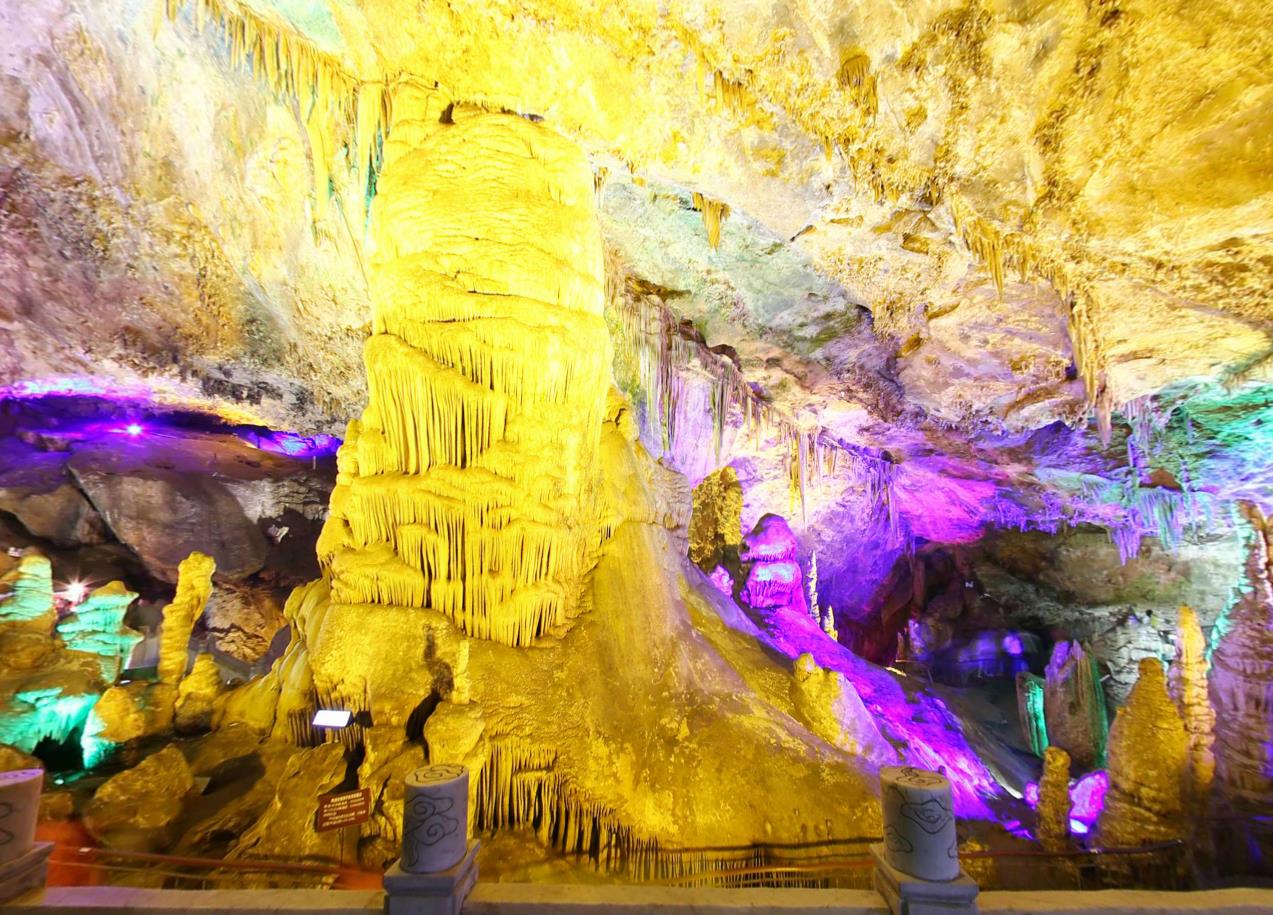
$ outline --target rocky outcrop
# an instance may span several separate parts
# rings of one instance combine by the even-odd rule
[[[1082,769],[1102,768],[1105,764],[1108,724],[1104,695],[1096,666],[1079,642],[1057,642],[1045,670],[1044,711],[1049,742],[1067,752],[1069,758]]]
[[[226,655],[249,664],[256,663],[266,654],[274,637],[286,624],[280,603],[271,589],[239,583],[218,583],[210,597],[202,616],[202,622],[208,636],[209,646]]]
[[[737,551],[741,542],[741,516],[743,504],[743,493],[735,469],[728,465],[708,475],[693,489],[691,518],[689,528],[689,558],[700,568],[709,573],[723,562],[727,550]]]
[[[0,459],[0,510],[14,515],[27,531],[58,546],[75,546],[104,542],[107,533],[104,522],[82,492],[74,485],[65,469],[66,454],[44,452],[11,440],[5,443]]]
[[[230,848],[227,857],[232,859],[281,858],[333,862],[341,861],[342,830],[317,831],[315,827],[315,810],[318,798],[337,789],[346,778],[347,770],[344,747],[339,743],[329,743],[315,748],[294,750],[285,762],[274,786],[274,796],[257,819]],[[270,877],[264,876],[247,878],[247,885],[270,886]]]
[[[1244,512],[1251,527],[1245,592],[1217,627],[1221,633],[1211,657],[1210,699],[1216,713],[1214,753],[1216,760],[1215,790],[1223,811],[1241,818],[1267,815],[1273,800],[1273,766],[1269,765],[1273,747],[1273,629],[1273,569],[1270,546],[1271,535],[1269,521],[1257,510],[1249,506]],[[1266,869],[1273,865],[1273,847],[1266,828],[1262,833],[1241,821],[1233,824],[1227,846],[1236,860],[1250,861]]]
[[[1118,711],[1111,729],[1108,752],[1109,790],[1099,824],[1099,838],[1106,847],[1125,847],[1178,838],[1186,834],[1185,814],[1189,767],[1188,737],[1179,715],[1168,694],[1162,662],[1146,658],[1140,665],[1140,676],[1126,704]]]
[[[148,757],[135,767],[112,777],[99,788],[84,812],[84,824],[96,840],[107,847],[138,851],[152,852],[165,848],[176,838],[175,829],[194,785],[192,773],[182,753],[174,747],[168,747]]]

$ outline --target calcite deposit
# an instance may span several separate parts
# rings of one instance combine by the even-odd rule
[[[835,882],[816,864],[881,833],[879,768],[941,770],[966,849],[1181,841],[1200,881],[1267,873],[1273,610],[1267,517],[1273,510],[1273,76],[1273,11],[1259,0],[834,3],[823,0],[162,0],[33,0],[0,6],[0,724],[2,758],[47,766],[99,842],[125,849],[388,867],[403,842],[404,777],[425,764],[464,765],[484,875],[717,883]],[[370,817],[346,834],[315,829],[315,796],[367,788]],[[1153,862],[1098,869],[1109,884],[1132,884]],[[1030,872],[1038,882],[1088,873],[1060,866]],[[977,877],[1009,880],[988,860]]]

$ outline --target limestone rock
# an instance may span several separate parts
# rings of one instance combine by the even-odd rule
[[[101,518],[83,494],[70,480],[65,471],[65,455],[34,451],[26,455],[21,468],[9,468],[0,473],[0,511],[12,513],[29,533],[60,546],[74,546],[103,543],[106,538],[106,527]]]
[[[741,542],[741,516],[743,504],[743,494],[735,468],[727,465],[705,477],[693,490],[691,518],[689,528],[689,558],[703,570],[709,572],[721,563],[727,549],[737,549]]]
[[[1057,642],[1045,670],[1044,705],[1048,741],[1066,751],[1071,759],[1083,769],[1101,768],[1105,763],[1108,726],[1104,695],[1095,665],[1079,642]]]
[[[11,746],[0,745],[0,772],[34,768],[44,768],[44,764],[36,757]]]
[[[85,810],[84,821],[90,833],[100,842],[108,847],[139,851],[155,851],[166,847],[175,837],[173,831],[183,811],[186,798],[194,786],[192,773],[183,755],[174,747],[168,747],[148,757],[135,767],[115,775],[100,787]]]
[[[100,512],[116,537],[139,555],[151,573],[164,581],[176,580],[181,561],[195,550],[208,552],[222,576],[231,579],[243,578],[261,569],[267,556],[267,544],[259,528],[247,517],[239,503],[223,484],[212,477],[147,470],[134,473],[110,473],[97,469],[82,469],[73,457],[70,466],[82,488]]]
[[[190,732],[208,730],[212,724],[216,700],[224,688],[219,670],[211,654],[201,652],[196,658],[190,673],[185,676],[178,687],[174,710],[174,726],[178,732]]]
[[[285,624],[281,605],[268,588],[249,587],[236,583],[217,584],[208,602],[202,618],[210,640],[211,647],[229,656],[248,663],[255,663],[266,654],[274,637]]]
[[[95,655],[100,659],[102,680],[107,684],[113,684],[130,657],[134,648],[143,638],[143,634],[124,625],[124,617],[137,594],[125,588],[122,582],[114,581],[92,591],[74,610],[57,624],[56,630],[69,650]]]
[[[338,743],[328,743],[315,748],[294,750],[286,761],[275,784],[274,796],[255,823],[243,833],[226,855],[231,859],[280,858],[337,862],[341,856],[341,830],[318,832],[315,828],[315,813],[319,797],[337,789],[347,777],[344,747]],[[249,885],[269,885],[269,877],[249,880]]]
[[[177,687],[165,684],[136,681],[107,689],[93,707],[85,724],[83,740],[86,764],[93,765],[111,752],[115,746],[162,733],[172,726]]]
[[[1208,695],[1206,644],[1196,613],[1189,606],[1181,606],[1179,614],[1179,630],[1176,643],[1176,655],[1168,676],[1169,692],[1180,714],[1189,737],[1191,790],[1194,800],[1201,802],[1208,796],[1214,779],[1215,761],[1213,750],[1216,717]]]
[[[857,691],[841,672],[820,668],[812,655],[805,653],[796,658],[791,696],[802,721],[818,736],[847,753],[866,758],[876,765],[891,765],[899,760],[897,752],[880,733],[878,727]]]
[[[188,645],[195,622],[203,612],[212,591],[212,576],[216,569],[214,558],[198,552],[193,552],[180,562],[176,593],[172,602],[164,608],[158,667],[158,675],[161,682],[176,686],[185,674],[188,664]]]
[[[413,771],[426,762],[424,747],[405,738],[402,729],[395,727],[373,727],[364,732],[365,754],[358,773],[359,786],[370,789],[372,794],[372,816],[361,828],[360,859],[365,867],[384,868],[401,854],[405,778]]]
[[[1109,789],[1104,810],[1099,820],[1099,834],[1102,844],[1111,847],[1131,846],[1182,837],[1185,833],[1184,815],[1189,761],[1188,737],[1179,715],[1168,694],[1162,663],[1154,659],[1144,659],[1140,665],[1140,676],[1127,702],[1118,712],[1110,732],[1108,755]]]
[[[1049,744],[1048,726],[1044,709],[1046,680],[1026,671],[1019,671],[1015,678],[1018,713],[1023,735],[1030,750],[1037,756],[1042,757]]]

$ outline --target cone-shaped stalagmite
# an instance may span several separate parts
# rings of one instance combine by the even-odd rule
[[[1206,798],[1214,778],[1215,762],[1213,752],[1215,717],[1208,695],[1206,644],[1196,613],[1188,606],[1180,607],[1175,660],[1169,672],[1169,691],[1189,734],[1191,791],[1196,800],[1200,801]]]
[[[1070,757],[1061,747],[1051,746],[1045,750],[1043,772],[1039,785],[1039,797],[1037,809],[1039,838],[1046,849],[1055,851],[1064,848],[1068,842],[1071,801],[1069,790]]]
[[[1181,837],[1184,833],[1184,805],[1189,759],[1188,737],[1180,717],[1168,695],[1162,664],[1155,657],[1140,661],[1139,678],[1126,703],[1118,712],[1110,732],[1108,759],[1110,787],[1099,825],[1101,843],[1109,847],[1132,846]]]

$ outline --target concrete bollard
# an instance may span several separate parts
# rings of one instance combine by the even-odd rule
[[[407,777],[404,803],[402,855],[384,875],[385,911],[388,915],[458,915],[477,878],[476,856],[481,843],[468,841],[468,772],[465,766],[449,764],[418,768]]]
[[[894,915],[927,915],[939,913],[977,913],[978,886],[960,868],[950,781],[942,774],[907,766],[890,766],[880,769],[884,841],[870,848],[876,862],[875,887],[885,899]]]
[[[0,773],[0,903],[5,903],[32,889],[44,887],[46,879],[48,859],[53,847],[51,843],[36,843],[34,839],[44,772],[40,769],[24,769]]]

